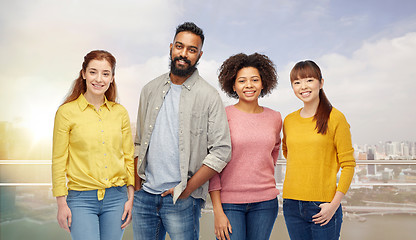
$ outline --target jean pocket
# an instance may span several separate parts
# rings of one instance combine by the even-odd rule
[[[75,198],[79,196],[82,192],[83,191],[69,190],[68,192],[67,199]]]
[[[324,203],[326,202],[315,201],[311,201],[311,203],[317,207],[321,208],[320,207],[320,206],[323,202]]]
[[[127,188],[124,184],[124,186],[121,186],[115,187],[119,192],[127,194]]]

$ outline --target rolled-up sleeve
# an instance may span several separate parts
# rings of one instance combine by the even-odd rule
[[[211,104],[209,110],[207,138],[208,136],[208,153],[204,160],[203,159],[203,164],[209,167],[219,173],[226,165],[229,161],[231,157],[231,145],[230,132],[227,118],[224,106],[218,93],[217,93]]]

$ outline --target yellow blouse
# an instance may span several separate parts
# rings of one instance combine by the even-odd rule
[[[104,199],[105,189],[115,186],[134,185],[134,162],[133,158],[134,150],[129,118],[127,110],[121,105],[106,99],[104,104],[97,111],[93,105],[88,103],[84,96],[81,94],[78,99],[60,106],[56,114],[55,119],[53,138],[52,173],[53,194],[55,197],[67,195],[69,190],[85,191],[90,190],[98,190],[97,195],[99,200]]]

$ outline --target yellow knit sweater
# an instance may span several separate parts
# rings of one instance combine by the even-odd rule
[[[312,118],[302,118],[300,115],[300,109],[288,115],[284,121],[282,146],[283,154],[287,160],[287,166],[283,189],[283,198],[307,201],[318,201],[331,202],[337,190],[345,194],[349,187],[354,173],[355,161],[353,155],[354,151],[351,141],[350,127],[345,117],[339,110],[332,108],[328,124],[328,130],[325,135],[319,134],[315,128],[316,122]],[[337,187],[337,174],[341,166],[342,170]]]

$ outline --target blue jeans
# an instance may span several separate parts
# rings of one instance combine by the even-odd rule
[[[340,233],[343,215],[341,204],[330,221],[326,225],[322,226],[319,224],[315,224],[312,220],[312,216],[318,213],[322,209],[318,206],[323,202],[306,201],[302,201],[289,199],[283,199],[283,208],[284,216],[288,232],[291,240],[338,240],[340,236]]]
[[[121,187],[113,187],[106,189],[104,198],[100,202],[97,197],[97,190],[83,191],[79,191],[69,190],[67,198],[67,203],[71,211],[72,217],[72,223],[70,228],[71,232],[71,236],[73,240],[111,240],[122,239],[124,230],[120,228],[123,223],[121,219],[124,211],[124,205],[128,198],[126,185]]]
[[[201,216],[201,208],[203,200],[190,197],[186,199],[178,199],[174,205],[171,194],[163,197],[159,194],[151,194],[141,189],[141,190],[135,192],[132,218],[133,216],[133,232],[135,240],[145,240],[149,239],[156,240],[164,240],[167,232],[172,240],[186,240],[199,239],[199,220]]]
[[[265,240],[269,239],[276,219],[278,214],[278,202],[277,197],[271,200],[253,203],[241,204],[237,204],[223,203],[222,205],[224,212],[229,220],[232,228],[232,234],[229,235],[232,240]]]

